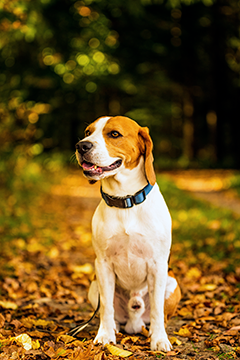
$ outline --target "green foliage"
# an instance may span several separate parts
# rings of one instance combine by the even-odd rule
[[[230,186],[229,184],[230,188],[231,188],[237,191],[239,195],[240,193],[240,176],[239,174],[235,174],[237,175],[233,176],[230,182]]]

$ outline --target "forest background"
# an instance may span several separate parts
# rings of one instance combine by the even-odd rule
[[[134,0],[130,1],[110,0],[33,0],[1,0],[0,5],[0,149],[1,153],[0,166],[5,175],[1,179],[5,182],[7,173],[11,177],[20,158],[44,156],[45,162],[56,152],[69,161],[69,154],[74,152],[74,145],[83,135],[83,128],[99,116],[120,114],[128,116],[149,128],[154,142],[155,166],[159,168],[215,167],[240,168],[239,120],[240,70],[240,2],[236,0]]]

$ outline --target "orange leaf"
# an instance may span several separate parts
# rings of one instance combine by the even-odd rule
[[[3,327],[5,323],[5,319],[3,315],[1,313],[0,315],[0,328],[2,328]]]
[[[128,342],[132,342],[133,343],[137,342],[139,339],[139,337],[135,336],[128,336],[124,337],[121,341],[122,346],[123,345]]]
[[[70,343],[76,340],[74,337],[67,335],[60,335],[59,337],[58,335],[57,341],[62,341],[66,344]]]
[[[141,334],[145,336],[145,337],[149,337],[149,331],[143,326],[142,325],[142,330]]]

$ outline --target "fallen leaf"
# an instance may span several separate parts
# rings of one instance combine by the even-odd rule
[[[202,285],[198,288],[199,293],[200,292],[211,291],[214,291],[217,287],[217,285],[215,284],[204,284]]]
[[[193,317],[193,316],[192,312],[186,307],[181,308],[178,312],[178,316],[179,315],[183,317],[188,319]]]
[[[192,334],[188,328],[187,327],[183,327],[181,328],[180,328],[178,332],[174,332],[175,334],[183,337],[191,337],[192,335]]]
[[[38,340],[34,341],[32,341],[32,349],[35,350],[39,349],[40,348],[40,344]]]
[[[165,355],[169,356],[173,356],[178,354],[179,352],[180,351],[176,351],[172,350],[173,351],[168,351]]]
[[[123,345],[127,343],[127,342],[134,343],[138,341],[139,339],[139,337],[135,336],[128,336],[124,337],[121,341],[122,346]]]
[[[108,344],[105,345],[105,346],[112,355],[114,355],[119,356],[124,358],[129,356],[133,354],[132,352],[120,349],[118,347]]]
[[[213,350],[211,351],[217,352],[221,351],[221,348],[219,346],[215,346],[211,348]]]
[[[183,343],[178,339],[176,337],[172,337],[170,338],[169,339],[170,342],[173,346],[175,344],[179,346],[180,345]]]
[[[189,269],[186,274],[186,277],[189,279],[196,279],[201,277],[202,273],[197,267],[192,267],[194,268]]]
[[[93,360],[104,360],[105,358],[105,354],[103,350],[101,353],[100,351],[100,353],[95,355]]]
[[[215,317],[215,320],[218,321],[224,321],[222,320],[228,321],[232,319],[232,318],[237,316],[237,314],[236,313],[232,313],[226,312],[222,314]]]
[[[161,351],[148,351],[146,352],[152,355],[155,355],[160,354],[166,356],[166,353]]]
[[[16,310],[18,308],[17,304],[9,301],[0,301],[0,307],[4,308],[5,309],[9,309]]]
[[[47,332],[35,330],[36,331],[28,331],[28,335],[32,337],[36,337],[41,338],[48,336],[49,336],[49,333]]]
[[[62,341],[66,344],[70,343],[76,340],[74,337],[67,335],[61,335],[57,337],[57,341]]]
[[[236,330],[240,331],[240,326],[235,326],[231,328],[230,327],[229,331]]]
[[[21,320],[25,327],[26,326],[28,328],[32,328],[34,326],[39,326],[45,328],[51,326],[55,326],[54,322],[53,321],[49,321],[41,319],[36,319],[28,317],[29,318],[24,318]]]
[[[5,319],[3,315],[1,313],[0,315],[0,328],[2,328],[3,327],[5,323]]]
[[[141,334],[145,336],[145,337],[149,337],[149,332],[143,325],[142,328]]]
[[[29,350],[32,349],[32,340],[30,336],[26,334],[22,334],[17,336],[16,335],[15,340],[22,345],[25,350]]]

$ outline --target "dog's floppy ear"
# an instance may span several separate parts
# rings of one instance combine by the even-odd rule
[[[156,181],[156,177],[153,165],[153,160],[154,160],[152,152],[153,148],[153,144],[151,138],[149,134],[149,129],[146,127],[141,127],[139,131],[139,135],[141,144],[142,152],[144,154],[145,158],[145,170],[146,176],[148,180],[151,185],[154,185]]]

